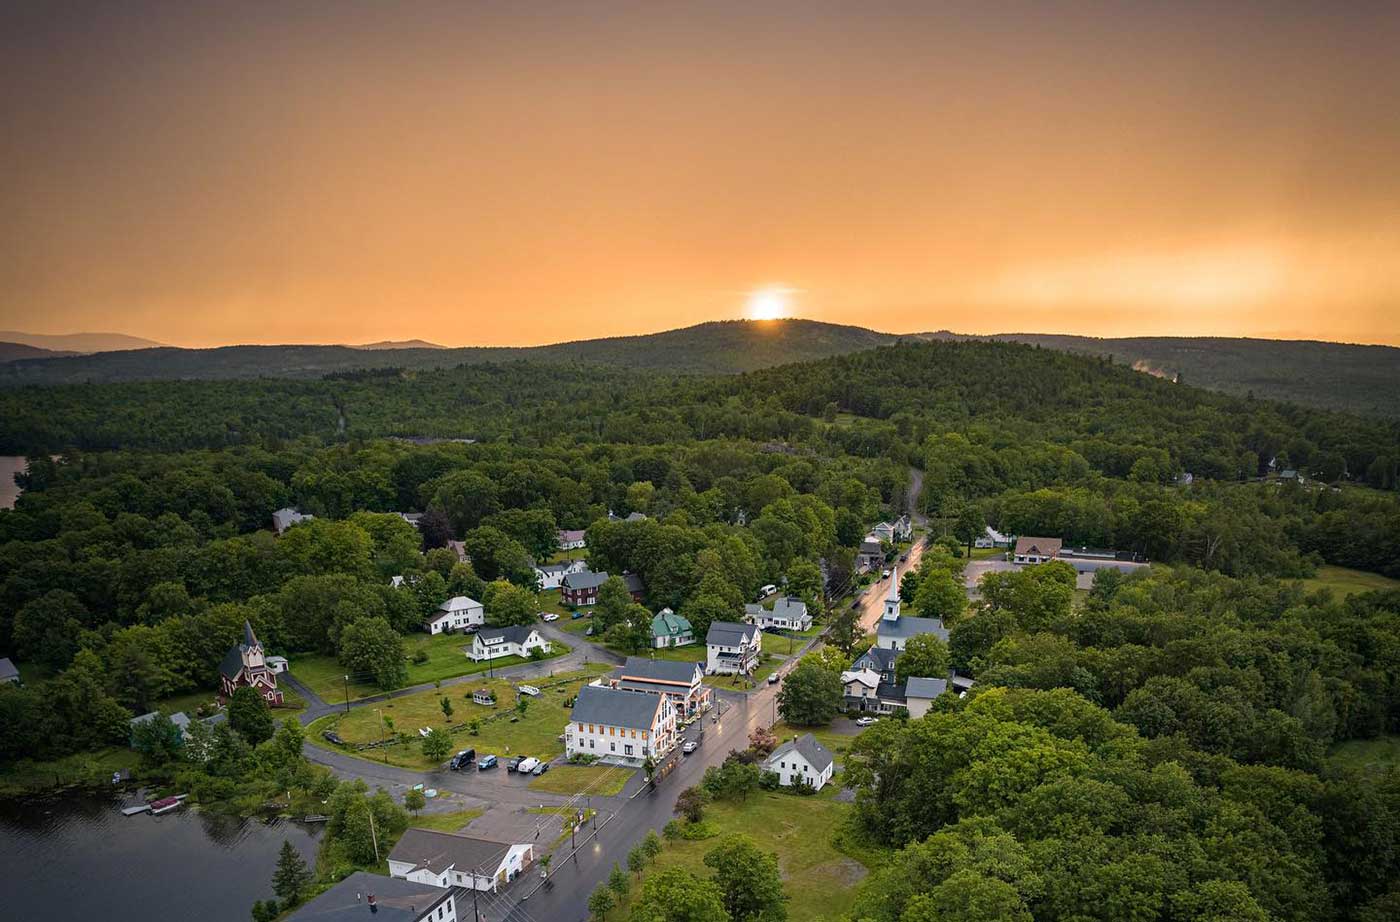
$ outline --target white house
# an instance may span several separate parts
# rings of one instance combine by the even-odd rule
[[[633,692],[669,695],[679,717],[683,719],[707,709],[711,702],[711,691],[703,683],[703,671],[699,663],[651,659],[643,656],[629,656],[624,665],[594,683]]]
[[[289,507],[285,507],[276,511],[272,515],[274,529],[279,536],[289,528],[300,523],[313,520],[315,516],[301,513],[297,510]]]
[[[676,711],[671,694],[648,694],[600,685],[589,685],[581,688],[572,710],[565,734],[566,755],[570,757],[580,754],[595,756],[603,761],[629,765],[640,765],[648,758],[657,759],[667,754],[676,745],[677,735]]]
[[[561,550],[570,550],[581,549],[586,546],[586,532],[583,530],[559,530],[556,536],[558,545]]]
[[[461,887],[483,891],[496,891],[523,872],[534,861],[533,844],[502,843],[425,829],[409,828],[388,855],[389,876],[442,888]]]
[[[870,668],[848,670],[840,675],[846,709],[872,713],[889,714],[907,706],[904,685],[895,683]]]
[[[804,631],[812,626],[812,617],[803,601],[790,595],[775,600],[772,611],[759,604],[745,604],[746,619],[763,630],[774,629]]]
[[[902,514],[892,525],[895,542],[905,542],[912,539],[913,531],[913,525],[911,517],[907,514]]]
[[[576,573],[580,573],[586,569],[586,563],[580,559],[551,564],[536,565],[535,572],[542,591],[560,588],[564,577]]]
[[[779,745],[765,761],[764,769],[778,775],[780,786],[790,786],[804,780],[818,791],[832,778],[834,771],[834,759],[830,751],[820,744],[811,733],[793,738]]]
[[[479,661],[509,656],[528,658],[533,651],[537,649],[547,654],[550,649],[550,642],[544,639],[537,628],[526,625],[513,625],[502,627],[486,627],[481,629],[474,635],[472,649],[466,655],[474,661]]]
[[[757,667],[761,651],[762,633],[758,626],[733,622],[712,622],[707,635],[707,674],[751,674]]]
[[[453,890],[415,881],[357,871],[294,910],[283,922],[359,922],[377,919],[391,922],[459,922],[457,899]],[[471,907],[464,907],[464,919],[472,914]]]
[[[974,546],[977,548],[987,549],[999,547],[1010,547],[1010,541],[1009,537],[997,531],[989,526],[985,526],[983,535],[975,539]]]
[[[442,603],[425,622],[425,629],[431,634],[438,634],[446,630],[461,630],[470,626],[479,626],[484,624],[484,606],[480,602],[465,596],[456,596]]]
[[[693,627],[689,620],[677,614],[667,607],[656,614],[650,623],[654,649],[660,649],[690,645],[695,642]]]

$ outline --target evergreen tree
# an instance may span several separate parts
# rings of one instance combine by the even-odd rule
[[[293,906],[300,902],[302,894],[313,878],[306,862],[288,840],[284,841],[279,853],[276,869],[273,878],[273,888],[285,907]]]

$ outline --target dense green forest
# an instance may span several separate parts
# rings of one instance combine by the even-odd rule
[[[314,380],[187,381],[18,387],[0,392],[4,447],[32,455],[16,509],[0,512],[0,649],[20,663],[26,685],[0,691],[0,762],[61,756],[126,742],[128,718],[173,695],[211,687],[220,658],[248,620],[275,653],[321,653],[389,688],[404,682],[402,638],[450,594],[480,597],[497,623],[533,618],[534,561],[553,553],[556,528],[586,528],[592,565],[644,578],[646,607],[599,605],[610,638],[625,646],[649,612],[669,605],[703,627],[736,614],[762,584],[781,580],[814,605],[850,579],[856,549],[871,523],[916,506],[955,547],[992,526],[1139,551],[1158,565],[1137,576],[1104,575],[1078,604],[1062,564],[996,577],[969,612],[950,609],[952,663],[979,682],[969,699],[946,698],[923,719],[883,722],[855,743],[847,770],[863,835],[900,852],[862,891],[857,919],[923,922],[974,905],[994,919],[1076,920],[1383,919],[1400,897],[1400,780],[1347,774],[1326,758],[1332,744],[1400,732],[1400,594],[1306,595],[1296,582],[1323,561],[1400,576],[1400,441],[1395,423],[1220,394],[1147,376],[1107,361],[1009,343],[905,343],[727,377],[518,362],[428,370],[356,371]],[[307,766],[284,756],[300,741],[271,727],[242,740],[227,731],[209,742],[196,783],[217,792],[253,765],[269,785]],[[318,517],[274,538],[269,515],[290,504]],[[861,645],[845,609],[829,616],[847,653]],[[325,796],[323,778],[299,779],[304,796]],[[425,511],[419,530],[391,512]],[[1304,472],[1302,481],[1280,481],[1283,466]],[[463,540],[470,564],[443,546]],[[943,604],[926,591],[917,606]]]

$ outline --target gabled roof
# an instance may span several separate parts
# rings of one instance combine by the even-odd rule
[[[657,712],[665,696],[643,694],[602,686],[588,685],[581,688],[571,713],[570,720],[575,723],[588,723],[642,730],[650,730]]]
[[[558,530],[557,537],[559,543],[569,543],[586,540],[586,531],[581,529],[576,530]]]
[[[948,680],[940,678],[911,677],[906,681],[905,694],[909,698],[933,699],[943,694],[948,689]]]
[[[19,671],[12,661],[7,657],[0,657],[0,681],[7,681],[19,678]]]
[[[834,760],[830,751],[816,740],[812,734],[808,733],[786,741],[777,747],[765,762],[772,764],[794,751],[800,755],[818,772],[823,772],[832,765]]]
[[[843,686],[856,682],[871,688],[877,688],[880,683],[880,674],[870,669],[861,669],[859,670],[848,670],[842,673],[840,678]]]
[[[245,648],[242,644],[235,644],[229,648],[221,662],[219,669],[220,673],[231,680],[236,679],[243,668],[243,652]]]
[[[661,660],[654,660],[649,657],[629,656],[623,666],[613,673],[620,678],[624,678],[673,683],[689,687],[694,682],[697,670],[702,671],[700,664],[696,662]]]
[[[438,611],[443,612],[448,612],[459,611],[483,607],[481,603],[467,596],[455,596],[438,605]]]
[[[1030,555],[1048,557],[1058,556],[1063,546],[1063,540],[1059,538],[1033,537],[1018,537],[1013,554],[1020,556],[1025,555]]]
[[[547,575],[556,574],[567,574],[572,572],[576,572],[581,565],[580,561],[566,561],[552,564],[535,565],[535,570],[540,573]]]
[[[624,573],[622,577],[624,583],[630,592],[636,594],[643,594],[645,591],[645,585],[640,575],[632,573]]]
[[[807,606],[801,599],[791,596],[782,596],[774,602],[773,613],[774,617],[785,617],[789,619],[795,619],[803,617],[807,614]]]
[[[479,640],[485,645],[504,643],[523,644],[528,640],[531,634],[535,632],[535,628],[528,625],[511,625],[499,627],[482,627],[475,636],[474,641]]]
[[[883,682],[878,685],[876,693],[877,697],[883,701],[903,704],[906,700],[905,685],[901,683],[885,683]]]
[[[860,549],[860,553],[877,554],[883,554],[883,548],[880,542],[872,536],[868,535],[862,542]]]
[[[572,590],[580,590],[600,587],[610,576],[606,571],[595,572],[586,569],[575,573],[569,574],[563,578],[562,585]]]
[[[865,665],[877,672],[883,673],[893,669],[895,661],[899,655],[900,651],[878,646],[873,646],[854,661],[852,668]]]
[[[712,644],[727,646],[738,646],[747,641],[752,641],[761,631],[756,625],[717,621],[710,624],[706,639],[707,645]]]
[[[877,638],[906,639],[925,634],[934,634],[946,643],[949,638],[949,633],[940,619],[904,616],[896,620],[883,620],[878,623]]]
[[[389,854],[389,860],[414,863],[415,868],[426,868],[436,875],[450,868],[466,873],[476,872],[483,876],[492,877],[513,847],[509,844],[418,828],[409,828]]]
[[[652,636],[679,636],[693,632],[693,625],[685,618],[675,613],[671,609],[667,608],[656,614],[651,623]]]
[[[357,871],[293,911],[283,922],[416,922],[434,911],[440,904],[453,897],[454,890],[361,871]],[[372,915],[367,904],[372,895],[378,910]]]

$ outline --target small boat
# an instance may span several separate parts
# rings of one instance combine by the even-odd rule
[[[124,816],[130,816],[148,812],[151,808],[149,804],[139,804],[141,805],[131,806],[121,808],[121,811]]]
[[[152,815],[160,815],[174,810],[180,806],[182,802],[182,798],[171,796],[154,801],[149,804],[150,811]]]
[[[319,814],[309,814],[304,817],[303,823],[318,823],[327,822],[329,818],[327,815]]]

